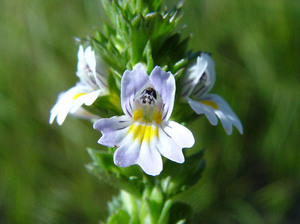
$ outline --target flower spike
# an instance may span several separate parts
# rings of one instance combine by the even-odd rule
[[[100,131],[102,136],[97,143],[111,147],[118,147],[114,154],[114,162],[117,166],[126,167],[136,164],[140,166],[148,175],[159,175],[163,168],[161,155],[175,162],[180,163],[184,163],[184,156],[182,152],[182,148],[189,148],[193,146],[195,141],[191,132],[185,127],[173,121],[168,121],[173,109],[175,94],[175,80],[173,75],[169,72],[163,72],[159,66],[155,67],[149,77],[142,63],[138,64],[133,71],[126,70],[123,75],[121,81],[121,103],[122,109],[125,115],[106,119],[101,119],[94,123],[94,128]]]

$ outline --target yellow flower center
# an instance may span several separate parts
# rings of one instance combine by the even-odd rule
[[[133,120],[135,121],[139,121],[143,123],[152,123],[153,121],[157,124],[160,124],[162,121],[162,116],[161,112],[156,109],[153,113],[151,110],[149,110],[138,109],[134,111],[133,116]]]
[[[129,128],[127,134],[132,134],[133,136],[133,141],[138,140],[141,145],[143,141],[145,141],[149,143],[153,139],[151,138],[157,137],[157,139],[159,135],[158,128],[157,126],[149,125],[136,124],[132,124]]]

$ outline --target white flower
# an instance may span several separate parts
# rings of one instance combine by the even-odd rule
[[[117,147],[114,157],[114,162],[117,166],[126,167],[137,164],[149,175],[158,175],[162,170],[163,165],[161,155],[175,162],[180,163],[184,163],[184,156],[182,152],[182,148],[191,148],[194,144],[194,138],[191,132],[185,127],[173,121],[169,121],[174,106],[175,88],[175,80],[173,75],[169,72],[162,71],[160,67],[156,66],[149,77],[143,65],[139,64],[131,71],[125,71],[121,80],[121,103],[122,109],[125,115],[117,117],[117,116],[107,119],[100,119],[94,124],[94,128],[102,132],[102,136],[97,143],[111,147]]]
[[[55,117],[57,122],[60,126],[63,123],[67,115],[70,114],[84,118],[92,119],[93,118],[100,118],[81,107],[84,105],[91,106],[98,97],[98,96],[105,95],[107,91],[107,78],[105,75],[98,71],[98,66],[96,61],[96,57],[94,52],[89,45],[85,50],[80,44],[78,52],[78,59],[77,70],[76,74],[80,80],[76,85],[65,92],[59,94],[58,99],[56,103],[51,110],[50,113],[49,123],[53,123]]]
[[[214,63],[211,57],[207,53],[202,53],[197,59],[197,63],[189,68],[187,74],[183,80],[182,87],[182,95],[187,101],[193,110],[198,114],[204,114],[212,125],[217,125],[218,121],[218,116],[226,132],[229,136],[232,132],[232,126],[235,126],[242,135],[243,129],[241,122],[233,111],[223,98],[216,94],[208,94],[208,93],[214,85],[216,76]]]

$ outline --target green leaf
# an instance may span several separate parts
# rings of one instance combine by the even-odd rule
[[[161,213],[161,211],[163,207],[164,199],[163,195],[161,191],[158,187],[154,187],[152,190],[152,191],[149,198],[149,207],[153,223],[157,223],[158,220]]]
[[[143,53],[143,57],[145,57],[147,62],[147,72],[149,73],[153,70],[154,64],[153,66],[152,50],[151,43],[152,42],[148,41],[146,47],[144,49]]]
[[[161,183],[162,181],[162,189],[164,189],[166,194],[170,197],[173,195],[177,194],[196,184],[201,177],[203,171],[205,167],[205,160],[203,159],[204,153],[204,149],[186,158],[185,164],[174,164],[173,162],[167,161],[164,166],[165,167],[160,177],[162,178]]]
[[[107,222],[107,224],[128,224],[130,219],[130,217],[127,212],[124,211],[120,209],[121,210],[118,210],[113,214],[110,216]]]
[[[170,209],[173,203],[172,200],[167,200],[164,204],[164,205],[161,212],[160,216],[157,223],[160,224],[168,224],[169,222],[170,213]]]
[[[170,216],[169,223],[190,223],[193,217],[193,212],[192,207],[185,203],[180,202],[176,202],[172,204],[172,206],[169,211]]]

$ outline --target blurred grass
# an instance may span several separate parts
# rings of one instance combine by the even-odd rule
[[[240,118],[245,128],[245,134],[241,136],[235,131],[232,136],[227,136],[221,126],[212,127],[206,119],[200,119],[190,126],[196,137],[196,146],[190,153],[206,147],[207,168],[199,184],[182,196],[182,200],[189,200],[198,212],[196,223],[300,223],[300,169],[299,133],[300,91],[299,87],[300,17],[300,1],[287,0],[260,1],[232,0],[228,1],[214,0],[186,1],[182,24],[188,24],[185,34],[194,33],[190,45],[191,49],[211,52],[215,60],[218,78],[213,92],[220,94],[226,99]],[[93,27],[100,27],[103,16],[99,0],[75,0],[71,2],[54,0],[43,1],[35,0],[28,1],[2,0],[0,4],[2,11],[0,22],[0,207],[0,223],[95,223],[106,216],[106,202],[114,192],[108,187],[86,172],[84,165],[90,162],[85,147],[101,147],[96,144],[99,134],[92,130],[90,123],[68,117],[63,126],[48,125],[49,111],[56,100],[57,94],[73,86],[76,80],[75,73],[77,60],[76,55],[77,49],[72,37],[81,37],[93,33]],[[168,1],[169,5],[175,1]]]

